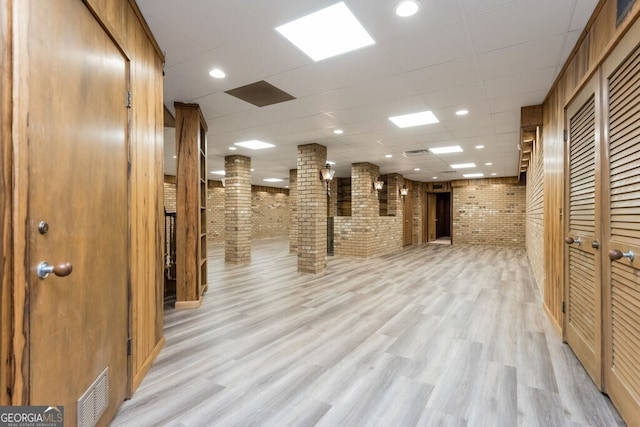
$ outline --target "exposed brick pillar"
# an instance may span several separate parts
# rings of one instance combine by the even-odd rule
[[[335,178],[329,183],[330,189],[330,193],[328,211],[328,217],[334,217],[338,216],[337,210],[338,202],[337,204],[338,198],[338,181],[337,177],[333,177]]]
[[[371,163],[363,162],[365,163],[356,163],[352,164],[351,181],[351,195],[352,217],[379,217],[379,204],[378,193],[373,186],[373,182],[379,177],[379,166]]]
[[[225,157],[225,262],[236,264],[245,264],[251,262],[251,159],[245,156],[233,155]]]
[[[289,219],[289,242],[290,244],[289,248],[290,253],[297,253],[298,237],[297,203],[297,169],[291,169],[289,172],[289,204],[290,208]]]
[[[401,218],[403,211],[403,202],[402,197],[400,194],[400,190],[402,187],[404,180],[401,174],[388,174],[387,177],[387,211],[388,215],[396,216]]]
[[[317,273],[325,270],[327,265],[327,205],[326,184],[320,179],[320,171],[325,164],[327,157],[327,147],[317,144],[298,145],[297,170],[297,186],[298,252],[298,272]]]

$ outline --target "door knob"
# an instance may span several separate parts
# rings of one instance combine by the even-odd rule
[[[565,239],[565,243],[570,244],[577,243],[575,244],[581,245],[581,243],[582,243],[580,238],[574,239],[571,237],[566,237]]]
[[[597,240],[593,240],[591,244],[592,248],[597,249],[598,249],[600,245],[598,241]]]
[[[52,273],[60,277],[64,277],[69,275],[72,271],[72,264],[68,262],[59,264],[54,266],[45,261],[39,263],[36,269],[37,274],[40,279],[44,279],[48,277]]]
[[[634,255],[633,251],[631,251],[623,252],[617,249],[611,249],[608,254],[611,261],[619,260],[620,259],[624,257],[624,258],[628,258],[630,262],[634,260]]]

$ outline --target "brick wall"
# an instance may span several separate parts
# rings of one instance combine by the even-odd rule
[[[393,217],[389,216],[383,217],[378,216],[374,217],[355,217],[338,217],[334,218],[334,251],[335,255],[362,257],[371,257],[381,255],[402,249],[402,217]]]
[[[286,237],[288,232],[292,229],[289,225],[290,221],[289,196],[289,190],[270,187],[262,187],[252,186],[252,200],[251,204],[252,218],[252,239],[280,237]],[[208,241],[214,243],[224,243],[224,208],[225,190],[220,181],[209,181],[207,199],[207,233]],[[167,212],[175,212],[176,200],[176,188],[174,182],[164,182],[164,204]],[[171,181],[173,177],[167,179]]]
[[[525,186],[513,184],[491,184],[475,185],[471,184],[467,186],[455,187],[452,193],[453,201],[452,224],[453,244],[486,244],[502,246],[512,246],[525,247],[525,231],[526,191]]]
[[[289,228],[289,193],[287,190],[270,187],[260,187],[254,186],[252,190],[252,239],[256,239],[280,237],[287,237]]]
[[[410,187],[409,197],[411,197],[413,205],[412,214],[412,244],[423,244],[423,229],[424,228],[423,213],[424,207],[425,187],[424,183],[418,182],[411,182]]]
[[[224,229],[225,207],[224,201],[225,199],[225,192],[221,182],[219,181],[209,181],[207,200],[207,237],[209,242],[213,242],[220,243],[224,242]]]
[[[176,186],[174,177],[165,177],[164,188],[164,207],[166,212],[175,213],[176,211]]]

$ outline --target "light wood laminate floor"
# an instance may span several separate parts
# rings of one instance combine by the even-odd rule
[[[176,311],[168,307],[165,314],[166,345],[131,401],[125,402],[112,424],[118,426],[495,426],[607,426],[624,425],[607,397],[600,393],[549,322],[523,249],[428,244],[407,248],[395,254],[365,260],[330,256],[326,273],[315,275],[297,273],[295,255],[289,254],[287,240],[255,241],[250,266],[224,266],[222,245],[209,247],[209,289],[199,310]]]

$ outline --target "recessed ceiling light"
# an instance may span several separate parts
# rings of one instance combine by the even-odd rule
[[[343,2],[333,5],[283,25],[276,28],[278,32],[315,61],[318,61],[360,48],[374,44],[375,42]]]
[[[459,116],[463,116],[468,114],[470,110],[462,109],[457,111],[456,112],[455,114]]]
[[[463,177],[468,178],[477,178],[482,177],[485,175],[482,173],[474,173],[470,174],[463,174]]]
[[[391,158],[394,156],[392,154],[389,154],[385,155],[385,158]]]
[[[234,151],[238,150],[237,149],[237,147],[229,147],[229,150]]]
[[[430,151],[434,154],[445,154],[450,153],[461,152],[464,150],[459,146],[449,146],[447,147],[442,147],[430,148],[429,151]]]
[[[268,148],[275,147],[275,145],[265,142],[257,140],[249,140],[251,141],[246,141],[234,143],[234,145],[249,149],[256,150]]]
[[[485,163],[485,166],[491,166],[494,164],[492,162],[489,162]]]
[[[475,167],[477,166],[473,163],[465,163],[463,164],[454,164],[449,166],[453,169],[476,168]]]
[[[221,79],[227,76],[226,75],[222,70],[218,68],[213,68],[209,73],[210,76],[217,79]]]
[[[326,163],[333,166],[333,165],[337,164],[335,162],[331,161],[328,160]]]
[[[284,180],[280,178],[266,178],[262,180],[266,182],[281,182]]]
[[[429,124],[438,123],[439,121],[434,114],[430,111],[423,111],[399,116],[389,117],[389,120],[393,122],[397,126],[400,128],[404,128]]]
[[[340,129],[336,129],[332,132],[335,134],[339,135],[344,133],[344,131]]]
[[[491,173],[491,176],[497,176],[497,173]]]
[[[435,177],[433,177],[431,178],[435,180],[439,178],[437,176],[433,176]]]
[[[420,171],[420,168],[414,168],[414,171]]]
[[[412,16],[418,12],[420,5],[417,1],[413,0],[404,0],[397,4],[395,11],[396,15],[400,17],[408,17]]]
[[[226,174],[224,170],[220,170],[216,171],[212,171],[210,172],[211,174],[222,175],[224,176]]]
[[[476,145],[475,148],[478,149],[483,149],[484,147],[484,145]]]

